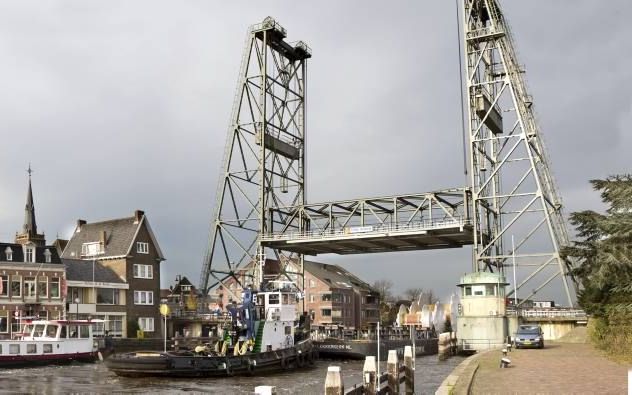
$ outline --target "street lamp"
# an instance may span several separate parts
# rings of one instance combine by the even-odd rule
[[[74,301],[76,305],[76,318],[78,321],[79,317],[79,308],[78,303],[79,305],[80,300],[78,296],[76,296],[74,300]]]

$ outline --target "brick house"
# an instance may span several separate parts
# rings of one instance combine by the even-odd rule
[[[0,338],[10,338],[15,333],[20,333],[23,318],[59,319],[63,317],[65,308],[64,289],[64,269],[55,246],[47,246],[44,234],[38,233],[36,221],[32,190],[30,169],[24,222],[21,232],[16,233],[15,243],[0,242]]]
[[[122,336],[135,337],[137,328],[143,330],[146,337],[162,337],[161,319],[159,311],[160,295],[160,263],[165,260],[148,220],[143,211],[136,210],[134,216],[92,223],[79,219],[72,236],[62,254],[62,259],[77,260],[83,261],[87,268],[91,269],[93,261],[117,276],[126,284],[128,288],[113,288],[114,281],[110,281],[102,288],[113,290],[112,302],[118,289],[119,297],[117,304],[113,303],[106,308],[112,313],[118,313],[119,306],[112,310],[115,306],[125,304],[125,322]],[[94,303],[88,291],[72,289],[76,294],[68,294],[69,304],[69,313],[86,307],[81,298],[86,294],[87,301]],[[98,301],[95,312],[103,316],[105,307],[100,308]],[[79,298],[78,307],[74,298]]]
[[[304,261],[304,299],[298,302],[298,312],[304,311],[310,313],[312,329],[325,329],[341,327],[348,329],[367,329],[376,325],[379,319],[379,298],[377,292],[372,289],[370,285],[340,266],[320,263],[311,261]],[[239,283],[246,285],[250,281],[246,274],[253,268],[249,265],[236,271],[235,275],[239,280],[232,278],[225,280],[223,285],[218,286],[210,296],[221,307],[226,306],[230,299],[239,299],[242,289]],[[264,277],[271,277],[279,267],[278,262],[267,259],[264,268]],[[296,272],[298,268],[294,265],[290,270]]]
[[[313,329],[329,329],[342,326],[346,329],[367,329],[376,325],[379,319],[379,298],[377,293],[372,289],[370,285],[340,266],[309,261],[305,261],[305,309],[310,315]]]

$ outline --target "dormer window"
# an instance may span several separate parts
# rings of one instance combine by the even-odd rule
[[[44,253],[45,261],[45,263],[51,263],[51,255],[52,255],[49,249],[46,249]]]
[[[148,254],[149,252],[149,243],[145,242],[137,242],[137,252],[139,253]]]
[[[103,247],[101,243],[99,242],[92,242],[88,243],[83,243],[82,246],[82,251],[81,255],[85,257],[88,256],[95,256],[103,253]]]
[[[32,247],[26,247],[25,250],[25,262],[32,263],[36,262],[35,261],[35,249]]]
[[[12,254],[13,252],[11,248],[9,247],[8,246],[5,250],[6,261],[11,261],[13,260],[13,256]]]

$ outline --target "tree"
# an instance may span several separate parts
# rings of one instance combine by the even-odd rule
[[[420,296],[425,292],[422,288],[409,288],[404,291],[404,298],[413,302],[418,300]]]
[[[632,175],[612,176],[604,180],[591,180],[590,182],[595,190],[600,191],[602,200],[608,207],[604,215],[591,210],[571,213],[570,223],[576,227],[579,240],[573,242],[572,246],[565,248],[562,252],[567,261],[573,263],[571,273],[578,288],[578,302],[587,312],[600,316],[606,315],[605,306],[611,304],[610,308],[632,311],[632,303],[629,285],[632,281]]]
[[[391,302],[393,297],[392,292],[393,283],[389,280],[383,279],[382,280],[378,280],[374,282],[372,288],[377,291],[380,295],[380,302]]]
[[[421,295],[419,299],[419,303],[422,305],[429,304],[434,304],[438,302],[438,299],[435,294],[433,290],[425,290]]]

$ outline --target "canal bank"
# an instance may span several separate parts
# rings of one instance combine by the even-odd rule
[[[543,393],[589,393],[614,394],[627,393],[627,373],[632,367],[610,361],[598,350],[588,343],[548,342],[543,349],[520,349],[507,353],[512,365],[505,370],[499,367],[502,354],[500,350],[493,350],[470,357],[458,366],[445,380],[438,393],[466,394],[471,393],[520,394]]]

